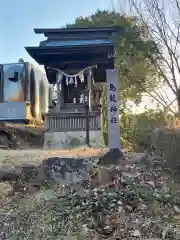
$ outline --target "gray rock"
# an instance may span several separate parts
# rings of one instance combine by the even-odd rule
[[[120,159],[123,158],[123,154],[122,151],[121,151],[118,149],[111,149],[104,154],[104,155],[99,158],[99,162],[97,162],[101,165],[110,165],[114,164],[116,165],[120,163]]]
[[[61,157],[51,157],[53,158],[49,158],[43,161],[44,164],[48,166],[49,171],[50,175],[50,179],[56,182],[61,183],[59,182],[73,183],[77,182],[83,179],[84,173],[87,172],[88,166],[88,165],[92,164],[90,160],[85,158]]]
[[[7,167],[2,168],[4,169],[0,169],[0,181],[4,182],[7,181],[17,181],[19,178],[21,174],[21,170],[19,168]]]

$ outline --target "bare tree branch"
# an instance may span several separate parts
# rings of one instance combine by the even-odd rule
[[[169,104],[168,105],[161,101],[156,95],[152,93],[148,93],[149,96],[153,99],[159,104],[166,110],[170,112],[175,115],[177,113],[175,108],[175,110],[174,110],[171,108],[172,104],[174,101],[173,101]]]
[[[177,102],[179,107],[178,111],[180,112],[180,0],[127,0],[131,6],[131,10],[136,17],[138,16],[142,22],[147,27],[149,38],[153,40],[156,44],[158,46],[159,58],[154,57],[150,52],[149,57],[152,64],[157,67],[160,75],[171,90],[175,96]],[[167,103],[163,97],[157,91],[153,93],[163,104],[167,105]]]

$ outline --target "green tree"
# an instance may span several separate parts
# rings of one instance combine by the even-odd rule
[[[125,17],[114,11],[102,11],[98,10],[97,12],[87,17],[78,17],[73,24],[67,24],[67,28],[80,27],[97,27],[114,26],[118,26],[122,28],[122,34],[118,37],[116,49],[117,49],[116,67],[117,67],[119,74],[119,80],[121,105],[125,105],[127,99],[133,100],[137,103],[141,102],[141,97],[144,92],[149,92],[154,89],[157,85],[157,73],[155,69],[151,64],[148,58],[148,53],[156,55],[156,47],[152,41],[148,39],[146,32],[146,26],[142,24],[137,18],[131,17]]]
[[[120,36],[118,36],[116,50],[117,54],[116,61],[116,67],[118,70],[119,81],[120,109],[122,113],[124,107],[125,109],[127,100],[133,100],[137,104],[141,102],[141,98],[143,93],[147,92],[151,92],[158,85],[157,80],[157,73],[155,67],[154,69],[148,58],[149,54],[156,56],[157,49],[153,41],[149,40],[146,31],[147,30],[145,24],[143,25],[137,18],[131,17],[125,17],[118,13],[114,11],[102,11],[98,10],[93,14],[86,17],[78,17],[75,22],[67,25],[68,28],[81,27],[98,27],[117,26],[121,27],[122,31]],[[107,130],[107,107],[106,86],[104,86],[103,97],[102,96],[103,104],[103,108],[102,121],[103,131],[106,132]]]

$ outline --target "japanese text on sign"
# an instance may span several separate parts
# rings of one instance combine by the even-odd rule
[[[109,84],[109,103],[110,101],[109,111],[111,112],[111,116],[110,123],[112,124],[116,124],[118,122],[116,114],[117,110],[117,104],[116,106],[117,101],[116,98],[116,94],[114,93],[116,90],[116,88],[114,84]]]
[[[120,149],[120,131],[119,118],[118,99],[118,77],[117,70],[113,69],[106,71],[107,83],[107,90],[108,110],[108,141],[109,149],[113,149],[117,148]]]

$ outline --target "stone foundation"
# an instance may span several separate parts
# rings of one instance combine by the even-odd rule
[[[85,145],[86,133],[85,131],[72,131],[70,132],[45,132],[44,135],[44,148],[59,149],[64,149],[68,148],[79,147]],[[103,137],[100,130],[91,130],[89,133],[90,139],[90,143],[91,147],[101,147],[104,145],[103,142]]]

